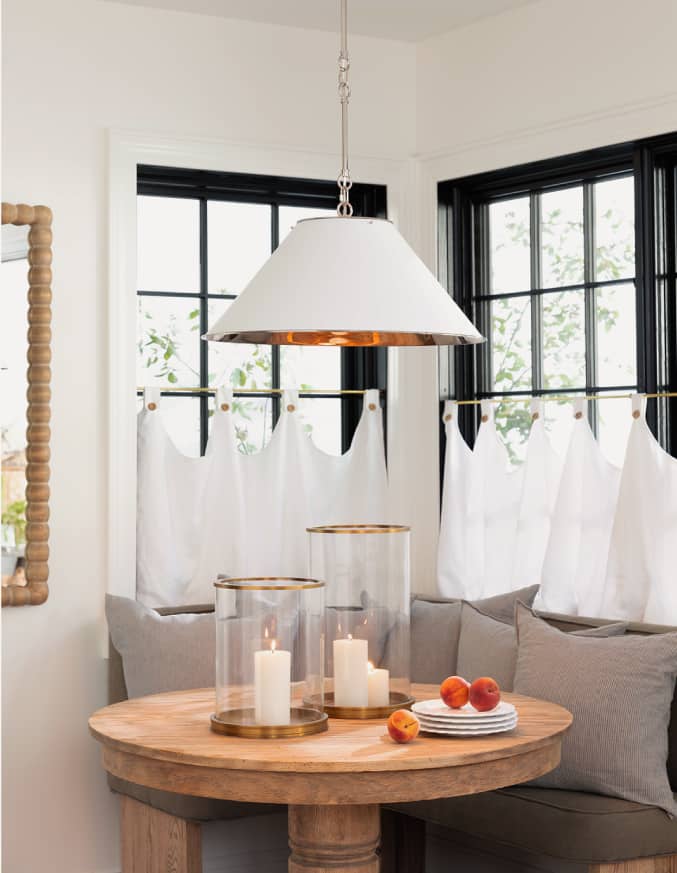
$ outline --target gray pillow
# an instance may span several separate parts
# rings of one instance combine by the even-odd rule
[[[631,634],[611,639],[582,638],[552,628],[525,606],[518,605],[516,610],[518,645],[515,691],[562,705],[574,715],[573,724],[563,740],[561,765],[533,783],[539,786],[598,793],[661,808],[674,818],[677,808],[667,777],[668,726],[677,670],[677,633],[643,636]]]
[[[456,670],[458,674],[470,681],[481,676],[489,676],[495,679],[502,690],[509,691],[513,690],[518,645],[515,628],[512,623],[507,623],[489,616],[472,604],[463,602]],[[625,632],[629,622],[620,622],[572,632],[576,635],[600,637],[617,636]]]
[[[457,671],[457,659],[461,626],[461,613],[462,601],[435,602],[422,599],[414,599],[411,608],[411,677],[413,682],[428,683],[438,683]],[[539,586],[535,585],[493,597],[475,601],[475,605],[485,613],[500,620],[512,622],[517,600],[530,604],[534,602]]]
[[[111,595],[106,595],[106,616],[112,642],[122,658],[126,687],[130,698],[161,692],[213,686],[215,681],[215,613],[199,614],[185,614],[162,616],[135,600]]]

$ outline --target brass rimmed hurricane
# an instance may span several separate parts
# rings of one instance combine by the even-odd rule
[[[324,711],[324,582],[313,579],[293,577],[255,577],[233,578],[220,577],[214,584],[216,592],[216,711],[211,717],[211,729],[218,733],[238,737],[280,739],[298,737],[327,730],[327,716]]]
[[[414,701],[410,693],[409,610],[410,602],[410,529],[403,524],[353,524],[319,525],[308,528],[311,575],[326,582],[326,625],[324,709],[330,717],[353,719],[383,718],[399,708],[408,708]],[[307,697],[306,702],[314,704],[313,697]]]

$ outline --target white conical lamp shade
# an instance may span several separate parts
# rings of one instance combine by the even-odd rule
[[[239,296],[209,330],[204,338],[212,341],[305,345],[356,346],[406,346],[464,344],[481,342],[483,338],[391,223],[383,219],[330,217],[301,220]]]

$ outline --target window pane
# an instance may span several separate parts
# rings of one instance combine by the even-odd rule
[[[541,194],[541,235],[542,283],[544,288],[583,283],[584,278],[583,203],[583,189],[579,186]]]
[[[167,197],[138,196],[137,201],[137,287],[141,290],[156,290],[190,292],[199,291],[200,284],[199,271],[199,204],[197,200]]]
[[[281,206],[279,209],[279,242],[282,242],[298,221],[308,218],[332,216],[336,214],[335,209],[325,209],[302,207],[297,207]]]
[[[209,365],[208,382],[210,386],[230,385],[236,388],[270,388],[272,384],[272,355],[270,346],[239,343],[208,342],[208,361]],[[208,307],[208,323],[212,324],[230,303],[211,300]]]
[[[597,280],[607,280],[635,276],[634,209],[634,182],[632,176],[596,183],[594,187],[595,205],[595,275]]]
[[[254,454],[262,450],[269,442],[272,432],[272,398],[234,397],[232,416],[238,450],[244,454]]]
[[[215,201],[209,201],[208,207],[208,293],[238,295],[268,259],[271,252],[271,207],[266,204],[251,204]]]
[[[340,455],[342,450],[341,429],[341,399],[315,398],[299,398],[299,413],[303,421],[304,428],[318,448],[330,454]]]
[[[523,462],[526,454],[526,443],[529,433],[532,419],[528,400],[522,402],[510,401],[497,404],[494,415],[497,430],[506,446],[510,460],[514,464],[519,464]]]
[[[631,385],[636,384],[636,330],[635,291],[633,283],[603,287],[596,289],[598,380],[600,386]]]
[[[549,293],[542,295],[543,325],[543,377],[544,387],[550,389],[563,389],[586,386],[585,359],[585,324],[584,291],[578,290]]]
[[[341,388],[341,350],[337,348],[331,348],[303,346],[280,346],[281,374],[281,386],[288,388],[310,388],[334,390]]]
[[[622,466],[624,459],[627,442],[632,421],[630,400],[603,400],[596,402],[598,418],[598,439],[601,449],[608,460],[618,466]]]
[[[528,198],[519,198],[489,204],[489,222],[491,255],[491,293],[504,293],[529,290],[531,286],[530,275],[530,207]]]
[[[553,448],[563,459],[568,447],[574,414],[571,400],[552,401],[547,399],[544,404],[544,416],[545,428]]]
[[[199,301],[195,299],[139,296],[137,307],[137,384],[141,387],[155,385],[182,387],[199,386]]]
[[[492,391],[512,391],[525,388],[530,389],[532,384],[531,361],[531,300],[527,297],[501,299],[491,302],[491,347],[493,380]]]

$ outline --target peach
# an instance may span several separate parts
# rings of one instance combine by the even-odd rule
[[[468,701],[470,684],[463,678],[459,676],[449,676],[442,683],[439,690],[440,696],[444,703],[449,707],[453,709],[459,709],[465,705]]]
[[[498,705],[501,699],[500,689],[497,683],[493,678],[487,677],[481,677],[474,680],[471,685],[469,691],[469,700],[471,705],[479,712],[486,712],[495,709]]]
[[[407,710],[397,710],[391,714],[388,720],[387,725],[389,735],[395,742],[404,744],[410,742],[418,735],[420,727],[419,722],[415,715]]]

